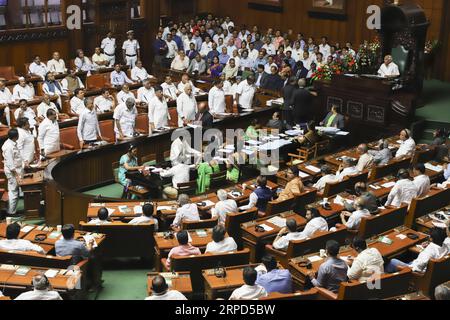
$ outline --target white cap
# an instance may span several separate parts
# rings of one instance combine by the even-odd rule
[[[134,31],[132,30],[130,30],[126,33],[129,34],[134,34]]]

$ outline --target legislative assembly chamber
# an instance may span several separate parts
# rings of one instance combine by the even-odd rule
[[[442,0],[61,0],[0,0],[0,143],[2,147],[0,171],[0,300],[96,300],[263,301],[270,304],[283,300],[450,300],[450,1]]]

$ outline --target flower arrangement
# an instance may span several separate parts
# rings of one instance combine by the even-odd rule
[[[372,42],[365,41],[363,45],[361,45],[357,54],[357,61],[358,69],[365,73],[372,73],[377,66],[378,65],[378,61],[381,55],[381,45],[380,41],[377,36]]]

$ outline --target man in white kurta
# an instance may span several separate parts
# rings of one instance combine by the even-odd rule
[[[237,89],[236,96],[236,100],[238,105],[239,105],[244,109],[251,109],[253,105],[253,102],[254,96],[256,92],[255,80],[254,76],[249,76],[248,78],[240,83]]]
[[[133,137],[135,132],[136,118],[138,113],[136,107],[135,99],[131,98],[124,103],[118,105],[114,112],[113,118],[115,121],[115,131],[117,139],[122,140]]]
[[[84,110],[86,108],[85,103],[85,91],[81,89],[77,89],[75,92],[75,96],[70,100],[71,113],[76,115],[80,115]]]
[[[186,85],[184,91],[177,99],[178,124],[180,128],[185,126],[190,122],[195,120],[195,117],[198,111],[198,107],[197,102],[193,94],[193,90],[190,85]]]
[[[143,67],[142,61],[138,61],[136,64],[136,65],[131,71],[131,80],[136,81],[134,82],[139,82],[141,83],[147,79],[151,78],[146,69],[146,68]]]
[[[34,128],[37,123],[35,111],[30,107],[28,107],[28,102],[24,99],[19,101],[19,108],[15,110],[14,115],[14,116],[16,120],[23,117],[28,119],[30,124],[31,128]]]
[[[394,78],[400,76],[400,72],[398,67],[393,61],[393,59],[391,55],[387,55],[384,60],[384,62],[381,66],[378,72],[378,75],[382,77],[389,78]]]
[[[58,116],[59,112],[57,106],[50,100],[50,96],[48,95],[44,95],[43,100],[38,106],[37,109],[37,117],[41,120],[45,119],[47,116],[47,111],[51,109],[55,111]]]
[[[151,83],[148,79],[143,81],[143,87],[139,88],[137,92],[137,99],[139,103],[143,104],[148,107],[150,103],[153,99],[155,96],[155,91]]]
[[[4,170],[6,177],[8,181],[8,190],[9,202],[8,215],[15,215],[17,212],[17,204],[19,197],[19,185],[20,181],[23,177],[23,160],[17,145],[17,143],[19,136],[17,129],[11,129],[8,134],[8,140],[3,144],[2,149],[2,154],[4,161]]]
[[[103,141],[100,128],[97,114],[95,111],[93,102],[90,100],[87,101],[86,107],[80,115],[77,129],[77,133],[80,144],[80,148],[82,149],[86,143],[90,143],[95,142],[99,139]]]
[[[155,98],[154,96],[149,105],[149,114],[148,114],[151,130],[163,128],[168,126],[168,121],[170,120],[170,116],[167,103],[162,91],[162,87],[157,87],[155,90]]]
[[[17,146],[24,162],[24,165],[27,166],[33,162],[35,158],[35,137],[30,129],[30,125],[28,119],[24,118],[18,118],[17,121],[17,128],[19,135],[18,141],[17,142]]]
[[[213,115],[218,114],[225,113],[226,109],[226,105],[225,94],[223,87],[224,86],[223,82],[218,80],[219,81],[216,81],[214,86],[210,89],[208,100],[210,111]]]
[[[25,79],[26,78],[21,77],[20,79],[19,77],[19,84],[16,85],[13,89],[13,99],[17,101],[21,99],[25,99],[29,101],[33,99],[35,95],[35,91],[33,86],[30,82],[28,85]]]
[[[38,141],[42,156],[46,156],[53,153],[60,151],[60,133],[59,124],[57,120],[57,113],[53,110],[48,110],[47,114],[47,118],[40,124],[38,132]]]
[[[49,72],[55,72],[53,73],[63,74],[67,72],[67,70],[66,65],[64,60],[60,58],[60,56],[59,52],[54,52],[53,54],[53,58],[47,62],[47,67]]]
[[[48,72],[47,66],[42,62],[41,61],[39,56],[36,56],[33,62],[33,63],[30,64],[29,69],[30,74],[38,76],[45,80],[45,77]]]

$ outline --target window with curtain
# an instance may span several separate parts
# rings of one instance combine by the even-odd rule
[[[21,0],[15,1],[9,0],[0,0],[0,29],[2,30],[22,28],[32,28],[53,26],[62,25],[61,12],[61,0]]]

